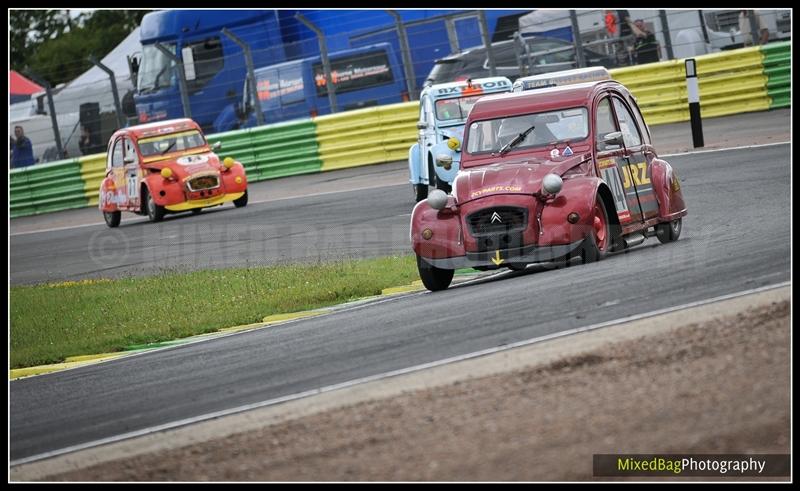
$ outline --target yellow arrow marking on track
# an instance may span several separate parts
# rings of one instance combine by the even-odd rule
[[[494,258],[491,258],[492,262],[497,266],[498,266],[505,261],[501,258],[499,252],[499,250],[496,250],[496,254]]]

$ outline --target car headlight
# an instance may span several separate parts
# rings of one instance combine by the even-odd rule
[[[173,173],[172,169],[168,167],[163,167],[160,172],[161,176],[165,179],[169,179],[173,177]]]
[[[444,153],[437,155],[436,160],[438,165],[445,168],[445,170],[449,170],[451,168],[453,159],[452,155]]]
[[[223,166],[226,170],[230,170],[233,166],[235,162],[233,158],[229,157],[226,157],[223,161]]]
[[[542,183],[544,191],[549,194],[554,195],[558,194],[562,188],[563,181],[561,177],[555,174],[550,173],[545,176]]]
[[[441,210],[445,208],[447,204],[448,198],[446,193],[441,190],[437,189],[432,191],[431,192],[427,199],[428,204],[434,209]]]
[[[460,142],[456,137],[452,137],[448,139],[447,144],[450,149],[454,151],[459,151],[460,149]]]

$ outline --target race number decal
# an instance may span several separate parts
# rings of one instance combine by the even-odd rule
[[[613,195],[620,222],[625,222],[630,220],[630,214],[619,174],[618,168],[615,166],[607,166],[601,169],[602,178],[609,186]]]
[[[138,190],[136,174],[129,174],[127,177],[127,194],[129,198],[138,198]]]

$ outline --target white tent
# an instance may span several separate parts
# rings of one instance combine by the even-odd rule
[[[114,110],[114,102],[109,77],[103,70],[93,65],[91,68],[69,83],[54,96],[54,101],[57,114],[72,112],[77,112],[81,104],[88,102],[99,102],[101,111],[109,111]],[[138,27],[100,61],[114,72],[120,101],[127,92],[133,89],[133,84],[130,79],[127,56],[137,52],[141,52],[141,44],[139,40],[139,29]]]

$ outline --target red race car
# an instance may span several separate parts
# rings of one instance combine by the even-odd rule
[[[204,208],[223,204],[232,201],[236,207],[246,206],[248,198],[246,173],[242,164],[229,157],[221,161],[213,151],[220,149],[220,144],[209,146],[199,126],[190,119],[178,119],[124,128],[113,133],[108,145],[106,178],[101,182],[99,206],[108,227],[117,227],[120,223],[122,210],[148,216],[152,222],[161,221],[166,213],[188,211],[198,213]]]
[[[669,163],[658,157],[647,126],[633,96],[621,83],[609,80],[552,87],[542,83],[543,88],[481,98],[472,109],[466,122],[461,169],[454,180],[451,196],[437,189],[414,207],[411,220],[411,239],[423,285],[431,291],[447,289],[457,268],[472,267],[478,269],[523,268],[530,263],[580,258],[584,263],[599,260],[612,251],[621,250],[642,243],[652,230],[662,243],[678,240],[683,216],[687,214],[678,177]]]

